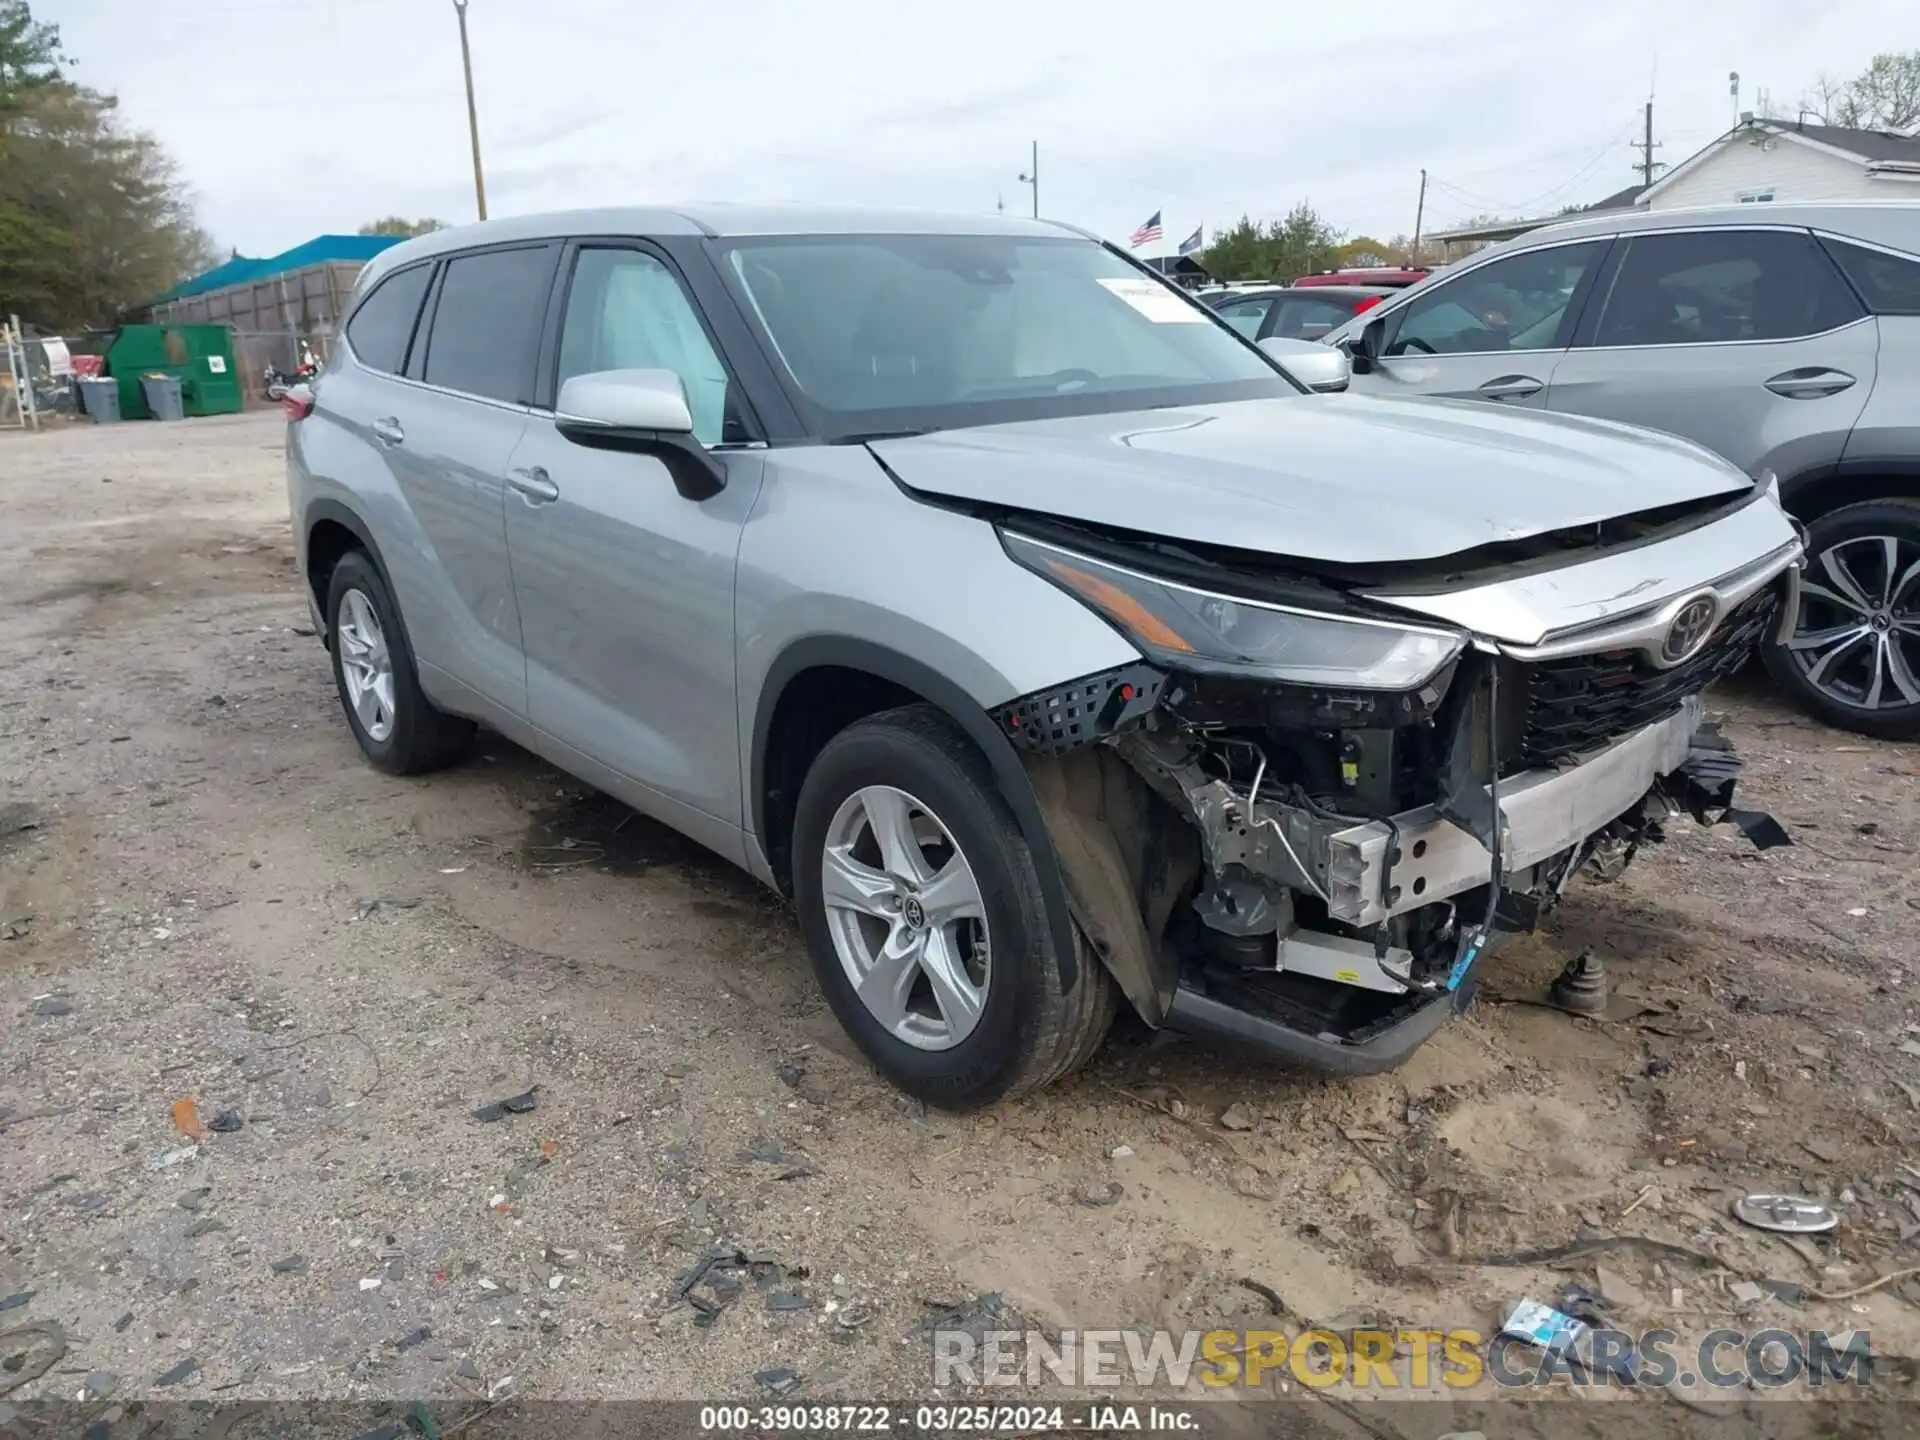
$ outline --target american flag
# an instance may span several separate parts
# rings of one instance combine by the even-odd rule
[[[1137,248],[1149,242],[1162,240],[1163,234],[1161,212],[1156,211],[1147,221],[1133,232],[1130,238],[1130,248]]]

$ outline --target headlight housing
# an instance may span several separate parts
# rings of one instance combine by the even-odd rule
[[[1256,676],[1303,685],[1386,691],[1410,690],[1429,680],[1462,651],[1466,638],[1458,632],[1324,613],[1212,592],[1147,575],[1004,530],[1000,538],[1012,559],[1086,602],[1156,661],[1184,670]]]

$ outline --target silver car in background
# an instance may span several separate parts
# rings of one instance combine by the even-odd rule
[[[694,839],[792,898],[825,998],[868,1056],[906,1090],[943,1106],[977,1105],[1066,1074],[1093,1053],[1122,999],[1146,1021],[1349,1073],[1393,1066],[1473,993],[1475,963],[1498,934],[1529,928],[1584,868],[1629,855],[1676,803],[1712,820],[1729,809],[1732,759],[1701,727],[1701,690],[1742,662],[1792,601],[1800,543],[1773,491],[1689,443],[1576,420],[1315,392],[1248,339],[1111,247],[1063,227],[1013,220],[714,208],[600,211],[497,221],[396,245],[367,266],[329,366],[289,407],[288,484],[302,572],[354,739],[375,766],[409,774],[454,762],[480,722]]]
[[[1479,253],[1328,336],[1352,355],[1355,389],[1381,395],[1471,399],[1647,426],[1698,441],[1753,475],[1776,475],[1787,510],[1809,527],[1809,571],[1789,637],[1765,653],[1770,671],[1807,709],[1840,726],[1892,739],[1920,736],[1920,201],[1759,204],[1604,215],[1552,225]]]

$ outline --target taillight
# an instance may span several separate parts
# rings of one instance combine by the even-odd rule
[[[1363,313],[1381,303],[1383,296],[1369,296],[1361,299],[1354,304],[1354,314]]]
[[[305,386],[297,386],[289,389],[281,398],[281,407],[290,421],[298,421],[307,417],[313,411],[313,401],[311,393]]]

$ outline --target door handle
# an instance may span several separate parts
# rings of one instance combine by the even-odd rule
[[[538,466],[510,471],[507,477],[508,484],[525,498],[529,504],[542,504],[557,501],[560,493],[558,486],[552,482],[543,468]]]
[[[1764,382],[1765,388],[1786,398],[1818,398],[1839,393],[1856,384],[1856,377],[1845,372],[1825,367],[1805,367],[1784,372]]]
[[[1533,377],[1522,375],[1508,375],[1489,380],[1478,387],[1477,393],[1486,398],[1500,400],[1529,398],[1545,388],[1544,383]]]
[[[404,442],[404,431],[396,417],[384,417],[373,420],[370,429],[377,440],[386,445],[398,445]]]

